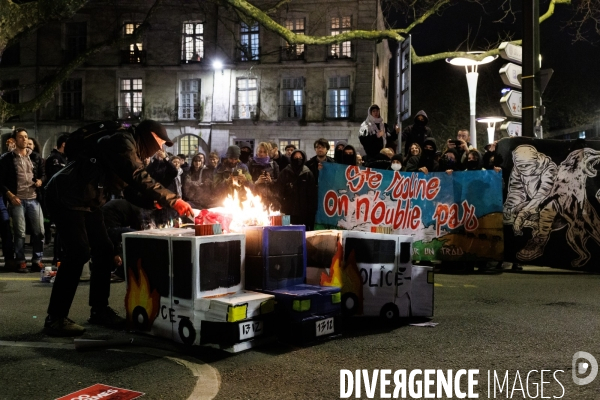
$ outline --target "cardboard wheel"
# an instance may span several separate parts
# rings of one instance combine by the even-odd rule
[[[357,313],[359,303],[358,302],[358,298],[355,294],[351,293],[346,293],[342,295],[342,311],[345,316],[351,316]]]
[[[132,313],[132,318],[133,324],[135,329],[140,330],[149,330],[150,327],[148,326],[149,322],[149,318],[147,313],[145,309],[141,306],[136,306]]]
[[[380,313],[380,317],[386,321],[393,322],[391,321],[396,321],[399,317],[399,312],[398,308],[395,304],[391,303],[387,303],[389,304],[384,305],[381,310]]]
[[[178,331],[180,337],[183,343],[191,346],[194,342],[196,337],[196,333],[193,325],[189,319],[185,318],[180,320]]]

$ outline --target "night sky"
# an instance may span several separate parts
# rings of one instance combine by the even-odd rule
[[[572,13],[571,6],[557,6],[555,14],[540,25],[540,45],[542,57],[542,68],[552,68],[554,73],[543,96],[543,101],[547,108],[547,116],[544,122],[546,130],[560,129],[574,125],[576,118],[565,119],[564,104],[586,100],[577,111],[583,114],[600,110],[600,96],[596,94],[600,79],[597,75],[600,70],[600,46],[585,42],[573,43],[572,30],[563,29],[567,19]],[[417,54],[424,55],[447,51],[457,51],[484,50],[497,41],[499,32],[513,32],[514,39],[522,39],[522,13],[518,12],[515,19],[511,19],[505,23],[492,23],[499,16],[498,11],[488,8],[490,15],[483,12],[480,5],[461,3],[461,5],[447,8],[441,16],[433,17],[412,32],[412,41]],[[429,64],[412,65],[412,116],[420,109],[427,110],[435,134],[446,136],[454,134],[459,125],[468,127],[468,95],[464,68],[452,66],[442,60]],[[477,97],[477,116],[503,115],[499,105],[500,91],[504,86],[497,71],[508,61],[500,59],[480,67]],[[392,12],[389,17],[390,24],[402,18]],[[600,36],[590,34],[591,41],[600,42]],[[543,3],[540,7],[540,15],[547,9]],[[464,41],[470,31],[471,38],[468,44]],[[402,21],[395,26],[406,26]],[[484,132],[486,128],[482,126],[477,128]],[[576,97],[572,102],[568,97]],[[454,107],[446,107],[451,102]]]

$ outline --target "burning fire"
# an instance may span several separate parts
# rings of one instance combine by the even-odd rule
[[[125,305],[128,322],[137,328],[142,327],[148,331],[159,313],[160,301],[160,295],[154,288],[151,292],[148,278],[144,270],[141,265],[141,258],[137,263],[137,273],[139,279],[136,278],[132,268],[128,268],[127,290],[125,298]],[[139,312],[135,311],[136,307],[141,307],[146,312],[147,320],[144,320],[143,316],[138,316]]]
[[[359,305],[357,311],[359,315],[363,313],[363,290],[362,281],[356,261],[355,250],[351,251],[345,263],[342,261],[343,255],[343,249],[341,244],[338,240],[336,252],[332,259],[330,267],[329,275],[322,273],[320,281],[321,286],[329,286],[340,287],[342,295],[346,293],[353,293],[357,296]]]
[[[246,192],[246,200],[240,201],[237,189],[234,193],[234,196],[228,195],[224,202],[223,207],[215,207],[208,210],[224,216],[230,221],[228,227],[223,226],[223,230],[229,232],[242,232],[244,226],[271,226],[269,217],[280,215],[279,211],[268,210],[258,195],[253,195],[249,189],[245,188]]]

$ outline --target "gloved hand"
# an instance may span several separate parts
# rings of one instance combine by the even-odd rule
[[[186,202],[181,199],[177,199],[176,203],[173,205],[173,209],[181,216],[189,216],[193,217],[193,211],[190,205]]]

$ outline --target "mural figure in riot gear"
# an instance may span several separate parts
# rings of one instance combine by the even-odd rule
[[[522,228],[532,228],[532,237],[523,249],[517,253],[517,259],[524,261],[529,261],[542,255],[552,226],[553,219],[541,218],[540,213],[542,202],[547,199],[553,187],[557,171],[557,166],[548,156],[539,152],[532,145],[520,145],[512,152],[514,165],[509,179],[507,199],[504,204],[504,224],[512,225],[515,235],[523,235]],[[547,223],[549,226],[539,226]]]
[[[540,257],[543,253],[551,232],[568,226],[565,237],[568,244],[578,257],[571,262],[571,267],[581,267],[589,261],[591,255],[585,245],[590,236],[600,245],[600,219],[596,211],[587,198],[586,189],[587,179],[598,175],[595,167],[600,161],[600,151],[588,148],[574,150],[557,166],[548,156],[539,152],[531,145],[520,145],[513,152],[514,166],[509,180],[507,200],[504,205],[504,223],[512,225],[515,235],[522,235],[522,228],[532,228],[532,237],[516,255],[519,260],[528,261]],[[600,201],[600,190],[595,196]]]

